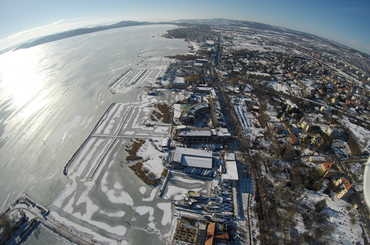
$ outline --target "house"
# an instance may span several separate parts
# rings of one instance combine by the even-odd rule
[[[326,171],[329,171],[334,164],[333,162],[325,162],[321,164],[320,163],[319,168],[320,170],[322,175],[324,175],[328,172]]]

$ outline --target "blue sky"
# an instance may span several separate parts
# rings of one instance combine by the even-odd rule
[[[370,53],[370,0],[247,0],[136,0],[132,1],[122,0],[65,0],[61,1],[47,0],[0,0],[0,38],[4,38],[12,34],[52,23],[83,19],[96,20],[103,18],[128,19],[142,19],[149,20],[154,19],[207,18],[220,17],[255,21],[287,27],[316,34],[348,45]]]

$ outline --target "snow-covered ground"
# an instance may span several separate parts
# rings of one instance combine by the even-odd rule
[[[157,145],[156,147],[154,142],[150,140],[146,140],[145,142],[139,150],[137,154],[138,156],[142,157],[144,161],[143,165],[145,169],[152,173],[157,177],[155,178],[160,178],[162,173],[164,169],[163,163],[163,159],[165,155],[166,154],[160,151],[159,150]]]
[[[198,51],[200,47],[199,43],[193,41],[189,41],[189,46],[192,47],[192,48],[194,52]]]
[[[326,233],[324,233],[323,239],[333,242],[333,244],[364,244],[362,228],[359,224],[358,220],[356,221],[358,213],[357,210],[352,208],[350,204],[340,199],[333,200],[325,194],[320,193],[306,190],[300,203],[309,206],[313,211],[315,208],[315,204],[322,200],[326,200],[326,206],[320,211],[319,215],[327,217],[327,224],[319,224],[322,225],[329,225],[335,229]],[[298,216],[296,228],[300,233],[305,231],[304,224],[302,224],[303,221]]]

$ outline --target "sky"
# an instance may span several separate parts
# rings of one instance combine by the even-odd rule
[[[169,20],[189,18],[227,18],[254,21],[286,27],[319,35],[342,43],[370,54],[370,0],[229,0],[135,0],[131,1],[125,0],[65,0],[61,1],[47,0],[0,0],[0,50],[16,42],[23,41],[33,37],[83,26],[101,23],[108,23],[121,20]]]

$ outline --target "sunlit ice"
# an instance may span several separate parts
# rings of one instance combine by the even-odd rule
[[[40,63],[45,55],[42,47],[39,48],[9,52],[1,56],[0,57],[0,86],[2,97],[10,99],[14,107],[18,109],[24,106],[28,107],[28,114],[42,106],[43,101],[38,99],[34,100],[33,99],[42,89],[46,83],[47,77],[44,71],[40,68]]]

